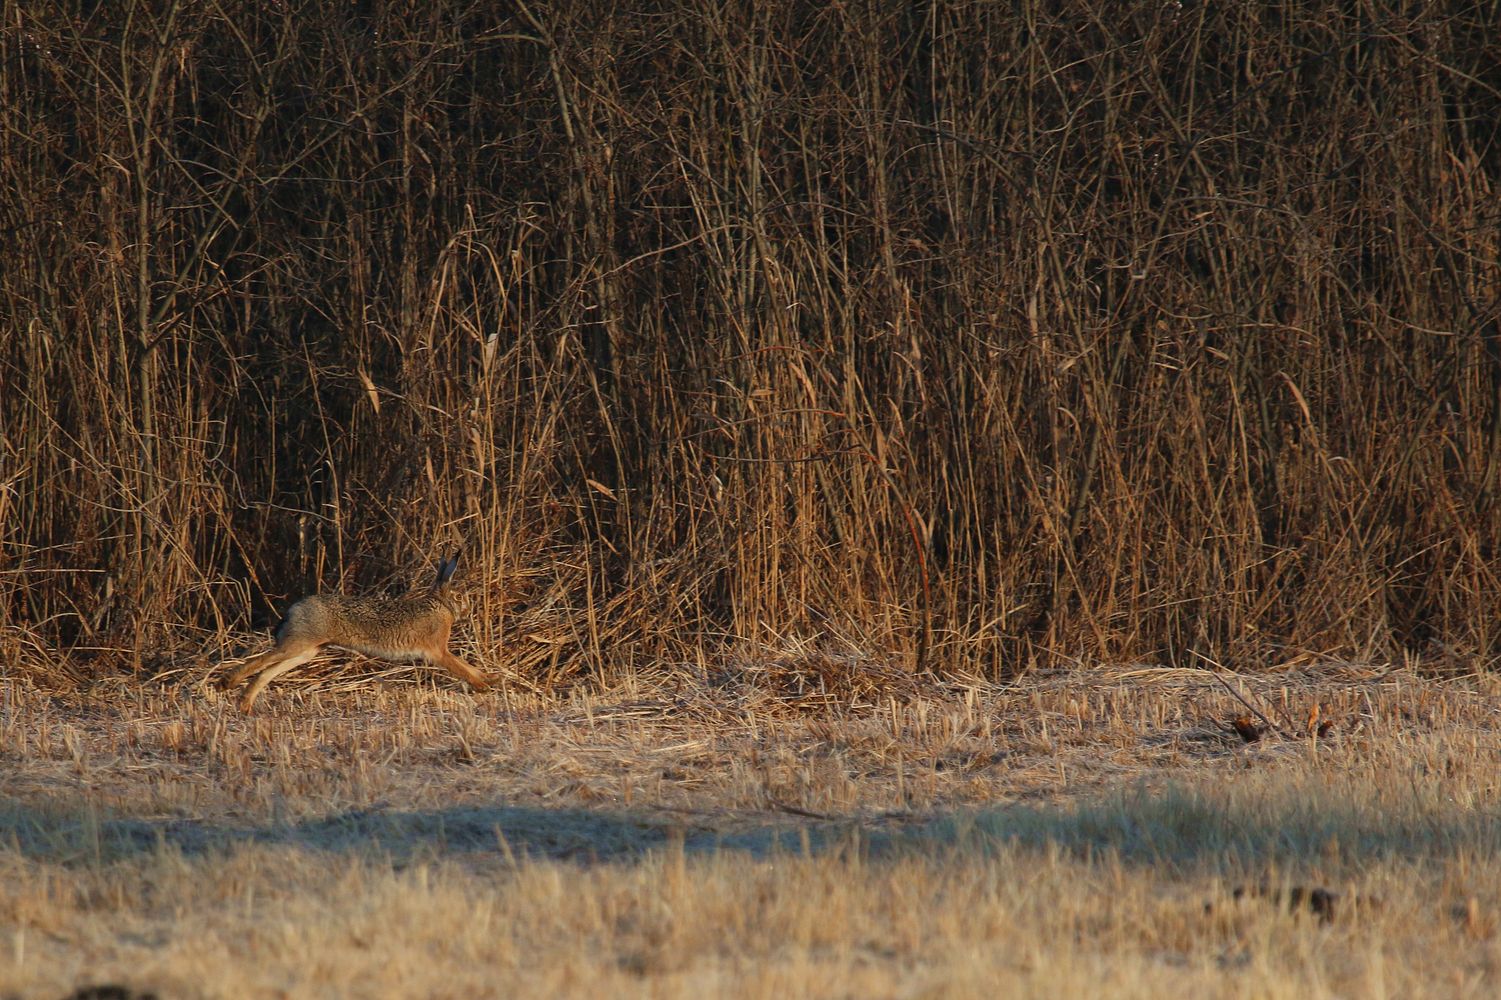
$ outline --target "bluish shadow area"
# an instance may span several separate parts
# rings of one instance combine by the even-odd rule
[[[357,809],[299,822],[238,825],[230,820],[149,819],[100,813],[55,801],[40,805],[0,803],[0,850],[16,850],[26,858],[69,864],[109,863],[166,848],[190,856],[230,851],[244,845],[285,845],[344,855],[368,855],[388,858],[397,863],[436,856],[485,852],[499,856],[538,857],[601,862],[639,854],[666,843],[667,832],[656,825],[626,816],[583,810],[469,806],[435,810]]]
[[[437,858],[553,859],[579,863],[631,863],[679,838],[689,854],[728,850],[758,855],[856,849],[869,859],[896,856],[971,857],[1018,849],[1059,851],[1083,857],[1108,854],[1124,864],[1183,870],[1233,861],[1252,867],[1317,858],[1348,863],[1390,859],[1418,860],[1490,855],[1501,849],[1501,809],[1493,801],[1468,809],[1438,790],[1397,783],[1364,796],[1299,780],[1282,784],[1263,779],[1243,788],[1206,783],[1155,790],[1133,787],[1069,804],[1008,804],[987,810],[951,813],[901,827],[856,816],[830,821],[772,815],[715,826],[718,817],[706,812],[697,823],[646,812],[473,805],[433,810],[357,809],[296,822],[237,825],[230,819],[181,820],[105,815],[64,799],[32,804],[0,799],[0,853],[17,852],[26,859],[72,865],[108,864],[168,848],[188,856],[230,852],[245,845],[286,845],[340,856],[384,858],[397,865]]]
[[[106,813],[65,800],[26,803],[0,798],[0,855],[15,851],[28,860],[74,865],[110,864],[166,849],[189,857],[229,852],[246,845],[283,845],[347,856],[386,859],[397,865],[435,858],[486,855],[499,859],[552,859],[586,864],[631,861],[678,839],[689,853],[724,849],[761,853],[819,847],[846,824],[823,824],[821,829],[806,830],[774,819],[730,832],[651,814],[569,808],[547,809],[507,806],[462,806],[435,810],[355,809],[297,822],[238,824],[229,819],[158,819]]]
[[[1489,856],[1501,848],[1501,805],[1491,801],[1466,809],[1440,787],[1420,787],[1397,780],[1366,795],[1307,780],[1278,781],[1262,778],[1243,786],[1206,783],[1149,790],[1138,785],[1063,805],[1016,804],[942,817],[915,834],[895,837],[888,844],[892,850],[934,850],[938,845],[981,854],[1010,849],[1047,849],[1084,857],[1107,852],[1124,864],[1183,870],[1230,861],[1253,867],[1314,859],[1335,863],[1362,863],[1383,860],[1439,860],[1461,856]]]

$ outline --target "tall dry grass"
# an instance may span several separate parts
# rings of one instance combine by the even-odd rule
[[[382,586],[462,540],[475,593],[474,640],[488,654],[525,656],[540,677],[694,659],[720,644],[833,636],[901,665],[1004,675],[1058,657],[1189,659],[1191,652],[1245,666],[1307,650],[1376,658],[1440,644],[1473,667],[1494,657],[1501,414],[1500,14],[1487,4],[904,4],[527,4],[345,2],[3,2],[0,14],[0,616],[8,662],[49,681],[156,662],[315,586]]]

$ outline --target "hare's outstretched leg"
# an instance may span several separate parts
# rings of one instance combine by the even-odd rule
[[[441,666],[456,677],[468,683],[474,690],[481,691],[487,690],[490,686],[489,681],[478,671],[458,657],[447,650],[443,650],[434,658],[434,662]]]
[[[322,644],[292,641],[279,643],[276,647],[254,658],[235,671],[226,683],[226,687],[233,687],[252,674],[259,673],[239,703],[241,710],[248,713],[259,695],[272,680],[315,657]]]
[[[240,707],[243,712],[250,713],[258,696],[273,679],[314,658],[319,652],[319,646],[313,645],[293,653],[284,653],[283,659],[261,671],[240,701]]]
[[[221,682],[220,686],[224,689],[232,689],[240,684],[249,676],[273,664],[282,658],[284,651],[282,647],[276,646],[271,649],[248,660]]]

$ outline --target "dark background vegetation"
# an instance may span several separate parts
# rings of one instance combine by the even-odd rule
[[[1501,7],[1495,3],[711,2],[243,0],[105,3],[4,1],[0,43],[0,617],[14,657],[116,670],[269,618],[286,598],[315,587],[377,588],[426,575],[439,550],[465,543],[473,641],[500,661],[540,645],[559,672],[689,660],[725,646],[825,639],[912,667],[1004,675],[1063,658],[1217,660],[1246,668],[1311,652],[1356,658],[1450,653],[1482,666],[1496,653],[1501,401]]]

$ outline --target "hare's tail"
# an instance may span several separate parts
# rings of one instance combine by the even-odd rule
[[[440,591],[448,585],[457,567],[460,553],[456,551],[452,558],[446,559],[440,563],[434,585],[434,591]]]

